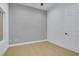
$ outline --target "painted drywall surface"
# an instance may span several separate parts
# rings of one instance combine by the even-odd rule
[[[79,23],[79,19],[78,21],[79,17],[79,4],[62,4],[58,6],[56,6],[49,11],[48,12],[48,16],[47,21],[48,19],[47,23],[48,21],[47,26],[48,26],[47,31],[47,39],[63,47],[74,51],[79,52],[79,25],[78,27]],[[69,35],[65,35],[65,32],[69,33],[67,34]]]
[[[65,11],[65,16],[64,20],[65,18],[64,25],[64,32],[67,32],[68,34],[69,35],[65,35],[65,40],[64,45],[67,47],[69,47],[74,50],[79,52],[79,4],[72,4],[68,6],[66,6]]]
[[[46,34],[47,30],[46,32],[47,27],[46,26],[47,22],[46,18],[47,20],[46,16],[47,18],[47,13],[41,10],[30,7],[24,6],[17,4],[9,4],[9,10],[10,18],[9,19],[10,23],[9,21],[10,25],[10,29],[9,27],[10,31],[9,34],[10,32],[10,44],[16,43],[20,43],[24,42],[33,41],[46,39]]]
[[[0,3],[0,7],[5,11],[4,19],[3,20],[3,39],[4,40],[0,41],[0,55],[4,55],[3,54],[7,49],[9,47],[8,40],[8,35],[9,37],[8,32],[8,4],[6,3]]]
[[[0,41],[3,40],[3,16],[1,12],[0,15]]]
[[[48,10],[47,19],[47,39],[55,41],[59,41],[60,44],[62,42],[63,44],[64,34],[63,36],[64,32],[64,28],[63,21],[64,23],[63,16],[63,9],[60,7],[56,6],[53,8],[49,11]]]

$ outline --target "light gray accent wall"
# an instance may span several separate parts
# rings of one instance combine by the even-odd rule
[[[10,43],[10,44],[19,43],[31,41],[42,40],[46,39],[47,35],[46,31],[47,33],[47,17],[46,19],[47,15],[47,13],[48,12],[44,11],[30,7],[26,6],[24,6],[17,4],[9,4],[9,17],[10,15],[9,20],[9,30],[10,38],[9,36],[10,41],[9,39]]]
[[[48,14],[47,19],[47,39],[51,41],[56,44],[68,49],[73,50],[71,51],[79,52],[79,4],[76,4],[72,3],[74,4],[68,3],[70,4],[60,4],[56,5],[53,9],[52,7],[50,11],[49,9],[47,16]],[[65,33],[68,33],[66,36]]]

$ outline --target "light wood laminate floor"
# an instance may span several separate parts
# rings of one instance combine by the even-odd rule
[[[4,55],[7,56],[79,56],[79,54],[74,52],[60,47],[56,45],[46,41],[46,42],[35,43],[31,44],[23,45],[20,46],[10,47]]]

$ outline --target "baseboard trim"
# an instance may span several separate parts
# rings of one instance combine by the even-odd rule
[[[56,45],[67,50],[77,53],[79,53],[79,51],[75,51],[68,48],[64,47],[60,44],[57,43],[50,40],[46,40],[48,39],[44,40],[40,40],[36,41],[26,42],[14,44],[9,45],[9,47],[20,46],[20,45],[31,44],[40,42],[44,42],[47,41]]]
[[[57,43],[50,40],[47,40],[47,41],[56,45],[64,49],[71,51],[75,53],[78,53],[79,55],[79,51],[76,51],[65,47],[60,44]]]
[[[6,48],[2,54],[1,55],[1,56],[5,56],[4,55],[8,49],[9,47],[10,46],[6,47]]]
[[[14,44],[10,44],[9,47],[20,46],[20,45],[31,44],[33,43],[44,42],[48,40],[39,40],[37,41],[26,42]]]

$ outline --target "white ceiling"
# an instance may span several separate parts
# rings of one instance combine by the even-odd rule
[[[39,9],[47,11],[48,10],[56,4],[54,3],[44,3],[43,7],[42,5],[41,7],[40,3],[20,3],[21,5],[33,7]]]

